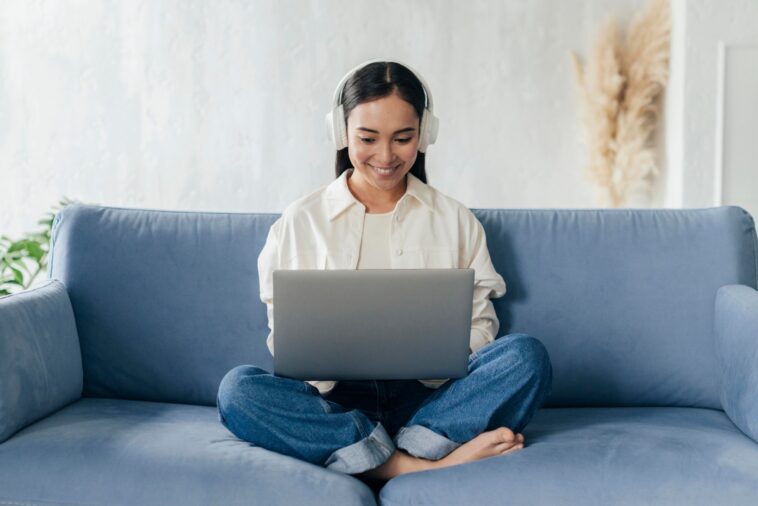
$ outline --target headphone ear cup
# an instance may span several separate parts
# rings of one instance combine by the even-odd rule
[[[434,144],[437,138],[438,133],[439,121],[437,117],[427,110],[424,116],[428,116],[428,124],[426,125],[427,145]]]
[[[434,143],[437,137],[439,121],[433,113],[427,109],[425,109],[421,122],[420,129],[420,133],[419,152],[425,152],[429,145]]]
[[[335,144],[337,151],[342,150],[348,146],[347,140],[346,123],[344,117],[344,109],[342,104],[340,104],[333,110],[333,115],[332,122],[334,126]]]
[[[335,147],[338,151],[346,147],[347,147],[347,134],[346,136],[343,107],[341,104],[325,115],[325,120],[327,132],[327,136],[329,140]]]
[[[420,124],[419,131],[419,142],[418,151],[425,152],[428,145],[428,119],[429,113],[425,108]]]

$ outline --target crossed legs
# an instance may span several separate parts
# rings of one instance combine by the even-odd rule
[[[526,334],[510,334],[497,339],[470,356],[468,376],[449,380],[423,401],[405,425],[391,438],[381,423],[370,419],[360,410],[347,408],[323,398],[316,388],[302,381],[274,376],[256,366],[238,366],[227,373],[220,383],[217,401],[220,421],[239,438],[270,450],[350,474],[364,474],[372,478],[387,479],[400,474],[467,462],[519,450],[524,444],[522,431],[551,390],[552,369],[547,352],[541,342]]]

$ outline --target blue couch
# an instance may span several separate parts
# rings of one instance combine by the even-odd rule
[[[222,375],[238,364],[254,364],[271,371],[265,307],[258,298],[257,256],[277,214],[178,212],[71,204],[55,217],[48,278],[36,288],[0,299],[0,505],[159,505],[512,504],[758,504],[758,249],[753,218],[740,207],[674,210],[569,210],[473,209],[485,228],[493,264],[509,285],[507,295],[494,301],[503,334],[522,331],[538,337],[548,348],[554,370],[553,393],[524,432],[528,445],[518,452],[454,467],[399,476],[381,487],[248,444],[234,437],[217,419],[216,394]]]

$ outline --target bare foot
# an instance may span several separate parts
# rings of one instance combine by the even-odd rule
[[[436,462],[436,467],[445,467],[475,461],[480,459],[514,452],[523,448],[524,444],[524,437],[522,433],[514,434],[508,427],[501,427],[496,429],[482,433],[466,443],[460,446],[445,457]]]
[[[382,480],[388,480],[398,475],[413,472],[450,466],[473,461],[488,457],[510,453],[523,448],[524,440],[523,433],[515,434],[505,426],[491,431],[484,432],[456,449],[445,457],[437,461],[429,460],[415,457],[402,450],[396,450],[387,461],[378,467],[356,475]]]
[[[437,461],[429,460],[415,457],[400,449],[397,449],[388,460],[378,467],[369,470],[354,476],[367,477],[378,480],[389,480],[396,476],[407,473],[415,472],[433,468],[437,465]]]

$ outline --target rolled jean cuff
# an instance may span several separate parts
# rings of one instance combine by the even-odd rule
[[[404,427],[399,430],[394,440],[396,447],[406,451],[413,456],[430,460],[439,460],[447,455],[462,444],[451,440],[441,435],[426,427],[419,425],[413,425],[409,427]]]
[[[378,467],[388,460],[395,451],[395,444],[379,421],[373,431],[366,437],[357,442],[334,451],[325,462],[324,466],[332,470],[348,474],[357,474]]]

